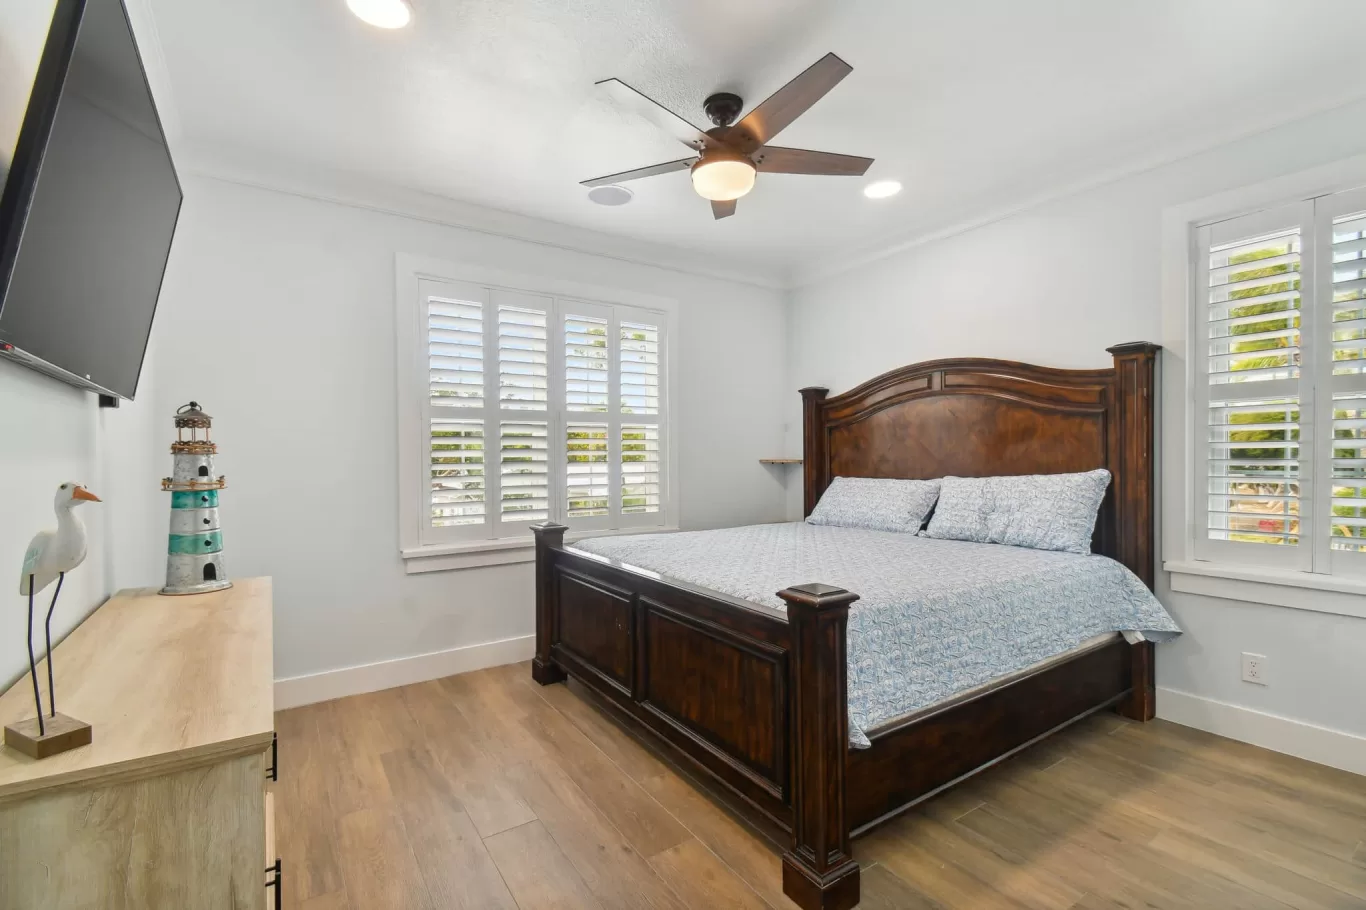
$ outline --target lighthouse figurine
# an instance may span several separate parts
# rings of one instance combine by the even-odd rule
[[[162,490],[172,492],[166,584],[159,593],[166,595],[188,595],[220,590],[231,586],[223,568],[221,531],[219,521],[219,492],[225,485],[225,477],[213,474],[213,458],[218,450],[210,438],[211,418],[196,402],[192,401],[177,410],[174,420],[178,439],[170,446],[174,461],[173,476],[162,480]]]

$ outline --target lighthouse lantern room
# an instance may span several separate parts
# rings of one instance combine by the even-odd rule
[[[160,593],[168,595],[197,594],[231,587],[223,568],[221,531],[219,520],[219,492],[225,485],[225,477],[214,473],[213,459],[218,450],[210,437],[212,419],[195,401],[177,410],[174,420],[178,438],[171,446],[174,463],[172,476],[162,480],[162,490],[172,492],[166,584]]]

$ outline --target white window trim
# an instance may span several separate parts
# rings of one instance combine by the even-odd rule
[[[1194,230],[1199,225],[1366,185],[1366,154],[1165,209],[1162,218],[1162,346],[1159,488],[1162,492],[1159,505],[1162,569],[1169,573],[1172,591],[1342,615],[1366,617],[1366,579],[1223,563],[1196,559],[1195,534],[1204,513],[1196,514],[1194,490],[1199,440],[1203,435],[1193,403],[1198,366],[1192,330],[1196,281],[1192,273]]]
[[[677,410],[679,363],[678,300],[557,278],[512,272],[476,264],[400,253],[395,258],[396,372],[398,452],[399,550],[408,574],[527,562],[534,560],[533,539],[529,532],[514,537],[424,544],[421,525],[428,513],[416,492],[427,475],[429,453],[420,443],[428,436],[420,397],[413,392],[427,382],[428,369],[425,319],[417,304],[421,280],[501,286],[550,297],[574,298],[664,313],[667,354],[664,360],[666,408],[669,431],[665,433],[665,465],[661,521],[659,526],[572,532],[567,537],[572,540],[590,536],[677,530],[679,492]]]

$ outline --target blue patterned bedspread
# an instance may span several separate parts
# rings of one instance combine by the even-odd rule
[[[573,547],[769,607],[785,607],[776,592],[791,585],[818,582],[842,587],[861,596],[851,609],[848,627],[848,679],[851,744],[869,747],[867,732],[888,721],[1045,660],[1106,632],[1136,632],[1151,640],[1166,640],[1181,630],[1135,574],[1109,558],[991,544],[921,538],[912,534],[810,525],[798,522],[695,532],[607,537],[578,541]]]

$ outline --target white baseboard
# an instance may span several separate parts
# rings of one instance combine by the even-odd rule
[[[466,672],[528,660],[534,655],[534,634],[380,662],[276,680],[274,686],[275,709],[281,710],[352,695],[376,691]]]
[[[1157,690],[1157,716],[1163,719],[1354,773],[1366,775],[1366,737],[1282,717],[1160,686]]]

